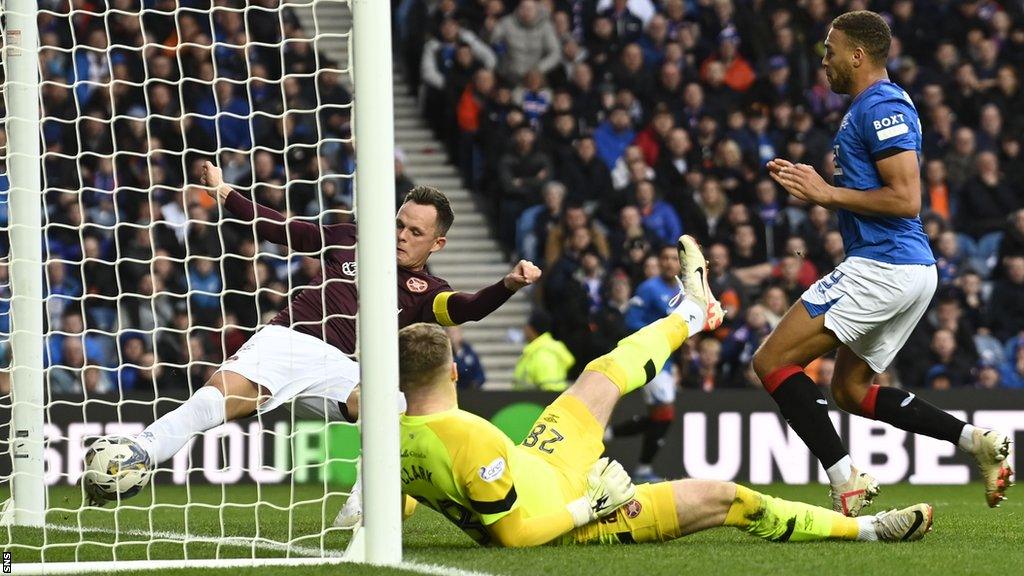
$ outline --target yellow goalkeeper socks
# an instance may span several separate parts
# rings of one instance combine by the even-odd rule
[[[859,524],[856,518],[848,518],[834,511],[804,503],[788,501],[759,493],[743,486],[737,485],[736,495],[725,521],[725,526],[733,526],[744,530],[751,534],[767,540],[782,542],[812,541],[830,539],[857,540],[860,532]]]
[[[609,378],[620,389],[620,395],[624,395],[643,386],[657,374],[673,350],[677,349],[689,336],[689,329],[683,318],[675,313],[649,325],[620,341],[613,351],[592,361],[586,366],[585,370],[598,372]]]

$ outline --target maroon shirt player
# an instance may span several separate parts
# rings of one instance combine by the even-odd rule
[[[289,294],[289,304],[270,322],[320,339],[350,356],[355,353],[358,297],[355,279],[356,226],[349,224],[320,225],[295,219],[288,220],[280,213],[244,197],[224,183],[220,169],[206,161],[202,178],[212,194],[231,214],[246,222],[254,221],[257,238],[283,245],[315,257],[322,251],[322,272],[308,285]],[[482,319],[502,305],[519,289],[536,281],[541,271],[530,262],[522,261],[505,277],[473,294],[454,292],[446,281],[426,272],[426,265],[430,255],[444,248],[447,242],[446,234],[453,222],[454,216],[447,198],[434,188],[420,186],[410,192],[396,215],[396,248],[399,316],[399,328],[418,322],[432,322],[447,326]],[[256,393],[266,397],[268,390],[258,390],[256,384],[225,367],[208,384],[219,387],[228,399],[227,419],[249,415],[258,408]],[[358,394],[352,394],[346,401],[353,413],[357,408]],[[236,411],[230,409],[235,396],[245,399]]]
[[[232,218],[254,223],[257,237],[321,259],[323,272],[309,284],[290,293],[288,305],[220,367],[213,377],[178,408],[162,416],[135,439],[148,454],[150,467],[171,458],[194,435],[224,422],[275,409],[286,402],[298,413],[332,419],[349,418],[357,411],[359,370],[351,355],[355,352],[357,300],[354,253],[356,227],[345,224],[321,226],[287,217],[247,199],[224,183],[221,170],[206,161],[203,170],[203,182]],[[407,196],[396,217],[399,327],[422,321],[450,325],[481,319],[498,308],[517,290],[538,280],[541,271],[530,262],[521,261],[503,279],[472,294],[453,291],[447,282],[426,272],[425,267],[429,256],[445,247],[447,232],[454,219],[449,202],[441,192],[429,187],[417,187]]]

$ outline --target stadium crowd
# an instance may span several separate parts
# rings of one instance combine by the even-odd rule
[[[318,259],[287,255],[278,245],[256,245],[251,225],[231,221],[197,183],[201,161],[217,156],[229,182],[259,202],[290,215],[319,217],[326,224],[351,218],[353,157],[350,141],[350,93],[342,86],[339,66],[319,53],[294,11],[275,0],[156,0],[142,5],[134,0],[75,2],[41,1],[40,27],[45,207],[46,360],[51,393],[73,394],[196,387],[261,324],[286,305],[289,291],[310,281],[319,271]],[[0,330],[9,333],[9,289],[6,265],[0,271],[5,298],[0,299]],[[0,175],[0,191],[6,199],[10,183]],[[0,219],[7,225],[7,203],[0,201]],[[0,147],[6,146],[6,134],[0,125]]]
[[[1024,99],[1021,86],[1024,58],[1024,3],[1011,1],[717,0],[404,0],[396,3],[401,56],[412,91],[420,96],[426,118],[491,216],[506,251],[542,264],[546,277],[535,301],[553,317],[553,333],[576,356],[576,371],[627,333],[625,318],[639,283],[659,275],[657,251],[684,231],[697,237],[707,249],[713,289],[728,311],[728,324],[712,336],[688,344],[677,359],[681,385],[704,390],[757,385],[749,366],[753,352],[805,289],[844,259],[844,246],[832,213],[791,198],[766,175],[765,163],[776,156],[813,165],[828,179],[833,171],[831,138],[843,119],[847,99],[831,92],[819,62],[830,20],[844,10],[871,9],[883,14],[895,34],[888,60],[889,76],[912,96],[923,122],[922,218],[936,257],[940,283],[931,309],[882,381],[909,387],[1023,387],[1024,383],[1024,167],[1021,156]],[[820,384],[828,383],[834,360],[825,357],[808,368]]]
[[[922,216],[938,262],[940,285],[933,306],[884,380],[910,387],[1024,387],[1024,175],[1020,135],[1024,122],[1024,3],[1016,1],[519,0],[393,0],[398,55],[411,90],[421,98],[425,116],[489,214],[508,253],[535,260],[546,273],[535,303],[550,313],[554,335],[570,348],[579,369],[627,333],[624,318],[639,283],[658,275],[657,251],[684,231],[697,237],[708,251],[714,291],[728,310],[728,324],[712,336],[689,343],[677,358],[682,386],[705,390],[755,385],[748,363],[755,349],[805,288],[843,259],[843,242],[828,211],[792,200],[767,177],[763,164],[776,155],[816,166],[826,177],[832,173],[831,140],[848,102],[830,91],[819,64],[828,23],[841,10],[868,8],[884,13],[894,32],[889,76],[911,94],[924,122]],[[155,0],[143,17],[135,0],[74,4],[45,0],[40,20],[47,274],[47,357],[51,390],[59,394],[196,385],[287,301],[287,293],[317,275],[318,262],[255,242],[250,226],[230,221],[196,183],[200,162],[218,154],[227,180],[256,200],[288,214],[336,222],[351,218],[353,160],[348,95],[336,66],[317,50],[294,13],[274,0]],[[412,187],[396,151],[397,193]],[[824,358],[810,369],[826,384],[833,360]],[[8,298],[0,298],[0,331],[9,331]],[[9,187],[0,155],[0,195]],[[0,285],[9,297],[6,267],[0,267]],[[0,201],[0,220],[7,225],[7,204]]]

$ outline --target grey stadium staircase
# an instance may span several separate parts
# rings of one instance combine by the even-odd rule
[[[455,223],[448,234],[448,245],[430,258],[431,271],[449,282],[457,290],[474,291],[492,283],[506,274],[512,266],[504,260],[499,244],[491,236],[488,224],[476,207],[469,191],[463,188],[457,170],[448,163],[442,143],[435,138],[424,122],[416,99],[410,96],[400,71],[396,70],[394,76],[394,115],[396,144],[404,151],[406,158],[405,171],[415,183],[435,186],[447,194],[455,213]],[[464,338],[479,354],[487,376],[486,389],[506,389],[511,387],[514,365],[522,350],[522,344],[513,342],[509,336],[512,331],[520,331],[529,316],[530,304],[525,294],[518,293],[500,309],[483,320],[462,326]],[[315,3],[316,18],[314,23],[312,3],[301,0],[289,0],[288,4],[295,10],[305,31],[310,35],[316,30],[331,32],[351,30],[351,14],[346,4],[338,2]],[[320,38],[315,48],[345,69],[349,61],[346,38]]]

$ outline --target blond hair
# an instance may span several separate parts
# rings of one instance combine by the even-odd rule
[[[416,323],[399,330],[399,364],[400,386],[402,390],[433,384],[448,374],[452,360],[451,344],[447,334],[443,328],[434,324]]]

